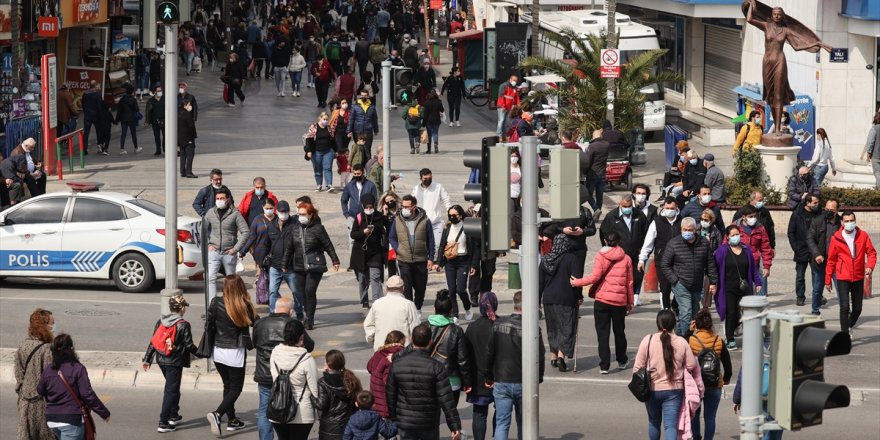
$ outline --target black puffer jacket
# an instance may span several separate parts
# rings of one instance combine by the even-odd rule
[[[148,346],[142,362],[146,364],[152,364],[154,356],[156,356],[156,363],[161,366],[174,366],[188,368],[191,364],[191,355],[197,351],[197,347],[193,343],[192,333],[190,324],[178,315],[175,314],[166,316],[159,320],[154,327],[154,333],[160,324],[165,320],[167,324],[173,323],[176,327],[176,333],[174,341],[174,345],[170,354],[166,356],[155,349],[151,343]]]
[[[470,395],[483,396],[493,396],[493,390],[485,386],[486,376],[482,373],[489,367],[486,356],[488,345],[493,336],[493,321],[482,315],[480,318],[469,324],[465,334],[470,359],[472,383],[473,390]]]
[[[323,376],[318,383],[318,396],[316,407],[320,415],[319,440],[342,440],[347,422],[356,409],[353,402],[347,396],[342,373],[334,371],[324,371]]]
[[[811,257],[810,261],[811,267],[815,270],[820,270],[824,274],[824,263],[820,266],[815,260],[816,257],[821,256],[826,260],[828,256],[828,246],[832,237],[841,227],[841,217],[834,213],[827,211],[815,216],[811,222],[807,244]]]
[[[271,386],[273,382],[270,365],[270,359],[272,350],[284,340],[283,332],[286,324],[293,319],[290,315],[282,313],[273,313],[266,317],[260,319],[254,324],[253,333],[253,340],[257,355],[257,361],[254,374],[254,381],[260,384]],[[308,352],[312,352],[315,344],[306,331],[304,335],[304,347]]]
[[[285,262],[283,269],[291,270],[295,272],[306,272],[303,258],[305,254],[314,253],[326,253],[330,255],[333,264],[339,264],[339,260],[332,242],[323,225],[313,221],[308,224],[292,229],[290,234],[285,237],[285,244],[283,261]]]
[[[242,348],[242,336],[250,335],[250,327],[237,327],[226,312],[224,299],[221,295],[213,299],[208,308],[206,318],[206,324],[209,329],[213,328],[215,336],[214,346],[222,348]],[[248,314],[251,318],[252,324],[258,318],[254,310],[249,309]]]
[[[300,228],[298,221],[294,218],[290,218],[279,227],[279,222],[271,222],[268,227],[267,232],[269,239],[270,252],[269,255],[269,266],[280,271],[285,265],[285,248],[288,239],[294,228]]]
[[[431,99],[427,99],[424,103],[423,122],[424,126],[441,124],[441,113],[445,111],[442,103],[439,98],[435,98]]]
[[[803,205],[799,205],[792,213],[790,218],[787,232],[787,236],[791,247],[794,253],[793,261],[798,262],[807,262],[811,260],[810,250],[807,244],[808,238],[810,234],[810,227],[816,216],[815,213],[806,211]]]
[[[427,352],[433,353],[436,346],[436,352],[434,359],[441,362],[445,362],[447,370],[448,377],[457,377],[461,379],[462,387],[470,386],[471,382],[471,372],[469,354],[467,350],[467,345],[464,332],[461,327],[453,323],[441,326],[431,324],[432,338]],[[444,330],[448,327],[448,331]]]
[[[139,111],[139,107],[136,99],[130,94],[124,94],[117,105],[117,114],[115,120],[116,123],[128,123],[130,124],[138,122],[136,116]]]
[[[393,360],[386,387],[386,394],[390,419],[396,422],[399,428],[405,430],[422,430],[435,429],[439,423],[440,409],[444,412],[448,428],[452,431],[461,431],[461,423],[444,365],[430,358],[429,353],[422,349],[405,350]]]
[[[718,286],[719,278],[713,252],[709,240],[698,235],[693,243],[688,243],[680,235],[672,238],[666,246],[659,263],[659,269],[673,286],[679,281],[690,291],[702,291],[704,276],[708,276],[710,285]]]

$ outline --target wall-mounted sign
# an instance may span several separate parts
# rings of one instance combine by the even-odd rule
[[[88,22],[97,19],[100,11],[100,0],[73,0],[74,12],[73,22]]]
[[[44,37],[56,37],[59,35],[61,23],[58,17],[38,17],[38,27],[37,32],[39,36]]]
[[[848,63],[848,48],[832,48],[829,58],[829,62],[840,63]]]

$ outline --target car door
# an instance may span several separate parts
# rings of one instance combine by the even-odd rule
[[[37,200],[27,201],[10,208],[3,213],[3,223],[0,227],[0,272],[22,272],[35,275],[44,272],[61,270],[64,260],[62,250],[62,228],[69,195],[42,197]]]
[[[64,226],[62,241],[62,248],[70,254],[68,270],[84,273],[95,273],[100,271],[110,260],[116,251],[126,243],[131,235],[131,230],[123,206],[112,201],[90,197],[78,196],[74,200],[69,219]]]

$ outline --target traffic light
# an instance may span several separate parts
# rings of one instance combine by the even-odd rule
[[[156,13],[157,22],[166,25],[179,24],[180,20],[180,12],[178,4],[178,1],[166,0],[158,3]]]
[[[464,220],[464,232],[470,236],[479,236],[481,240],[481,252],[484,259],[492,252],[508,252],[510,244],[510,165],[509,152],[507,146],[496,146],[498,138],[494,136],[483,138],[481,150],[464,150],[464,166],[478,170],[479,183],[466,183],[464,190],[464,199],[480,205],[480,219],[468,218]]]
[[[562,219],[577,218],[580,214],[580,207],[583,202],[580,199],[580,177],[581,173],[580,162],[580,149],[569,149],[555,148],[550,151],[549,181],[550,193],[550,210],[551,218]]]
[[[392,84],[394,89],[393,94],[396,98],[396,102],[393,104],[402,105],[408,105],[416,98],[411,88],[413,74],[410,69],[394,68],[392,70],[393,80]]]
[[[844,332],[825,329],[824,321],[819,317],[807,316],[803,322],[796,323],[782,320],[773,320],[768,413],[786,430],[797,430],[822,423],[822,413],[824,409],[848,407],[850,402],[850,394],[847,386],[824,383],[824,361],[825,357],[849,354],[851,349],[851,340],[848,334]]]

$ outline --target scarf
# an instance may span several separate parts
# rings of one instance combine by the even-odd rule
[[[479,308],[481,316],[486,317],[493,321],[497,320],[495,312],[498,306],[497,301],[497,297],[491,290],[480,295],[479,302]]]
[[[561,260],[562,256],[568,253],[571,247],[571,242],[565,234],[561,233],[555,235],[553,239],[552,247],[549,253],[544,256],[541,261],[541,267],[546,272],[551,274],[555,273],[559,262]]]

